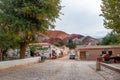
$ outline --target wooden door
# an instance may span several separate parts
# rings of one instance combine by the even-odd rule
[[[80,53],[80,59],[82,60],[86,60],[86,53],[87,52],[83,51],[81,52]]]

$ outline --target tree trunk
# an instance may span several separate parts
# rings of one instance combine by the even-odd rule
[[[27,44],[26,43],[22,43],[20,47],[20,59],[24,59],[25,58],[25,54],[27,46]]]
[[[7,48],[5,49],[1,49],[0,52],[0,60],[3,61],[7,58],[7,54],[6,54],[8,49]]]

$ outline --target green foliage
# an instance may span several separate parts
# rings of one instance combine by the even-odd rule
[[[104,25],[106,28],[113,29],[113,31],[117,31],[115,32],[120,33],[120,0],[102,0],[101,10],[102,12],[101,16],[105,17],[104,18]]]
[[[28,46],[32,52],[35,52],[37,50],[38,46],[36,45],[30,45]]]
[[[59,12],[61,8],[60,4],[60,0],[0,0],[1,1],[0,6],[1,4],[0,9],[1,9],[0,16],[0,24],[1,28],[6,30],[6,29],[15,33],[15,34],[19,34],[19,32],[23,33],[22,35],[18,35],[21,37],[22,42],[25,42],[27,39],[27,41],[31,41],[32,38],[35,32],[36,34],[36,32],[45,33],[49,28],[49,27],[53,28],[54,26],[55,19],[59,17]]]
[[[54,28],[54,23],[59,16],[59,15],[61,8],[60,4],[60,0],[0,0],[0,31],[3,31],[3,33],[1,33],[1,39],[2,39],[3,36],[2,36],[4,33],[6,37],[4,37],[5,41],[1,40],[5,45],[8,44],[8,46],[11,46],[11,44],[19,44],[21,50],[20,51],[20,58],[24,58],[25,56],[25,49],[29,43],[34,41],[35,39],[35,35],[38,33],[44,33],[50,28]],[[9,33],[9,35],[7,34],[5,33]],[[12,37],[12,41],[11,39]],[[14,36],[11,36],[12,35]],[[11,42],[8,42],[9,41]],[[2,48],[2,45],[1,46]]]
[[[43,47],[39,45],[29,45],[30,50],[34,52],[37,50],[47,50],[49,48],[47,47]]]
[[[60,47],[64,45],[66,45],[62,42],[55,42],[54,45]]]
[[[37,50],[48,50],[48,48],[46,47],[42,47]]]
[[[104,37],[102,41],[101,40],[101,45],[116,45],[120,44],[120,34],[114,33],[116,32],[112,32],[110,33]]]
[[[12,48],[19,47],[19,44],[20,38],[15,36],[15,35],[9,32],[5,33],[1,31],[0,32],[0,47],[1,49]]]
[[[76,44],[72,42],[74,41],[70,40],[69,41],[66,45],[66,47],[69,47],[71,49],[75,49],[76,48]]]

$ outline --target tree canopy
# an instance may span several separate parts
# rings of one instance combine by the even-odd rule
[[[120,34],[114,33],[116,32],[112,32],[108,34],[107,34],[102,40],[100,44],[103,45],[115,45],[120,44]]]
[[[70,39],[66,45],[66,47],[68,47],[70,49],[75,49],[76,48],[76,44],[72,42],[74,41],[71,40]]]
[[[54,24],[56,20],[59,16],[60,11],[61,9],[60,0],[0,0],[0,30],[6,32],[4,33],[9,32],[9,34],[14,34],[15,37],[17,37],[19,44],[21,47],[21,58],[24,58],[25,53],[25,49],[28,44],[33,41],[36,34],[40,32],[40,33],[44,33],[50,28],[54,28]],[[14,37],[13,39],[15,39]]]
[[[5,33],[1,31],[0,32],[0,49],[6,49],[19,47],[19,46],[18,42],[19,44],[18,40],[19,42],[19,37],[15,37],[17,36],[8,32],[6,33]]]
[[[101,10],[102,12],[101,16],[105,17],[104,18],[104,26],[109,29],[113,29],[111,30],[118,32],[116,33],[120,33],[120,0],[102,0]]]

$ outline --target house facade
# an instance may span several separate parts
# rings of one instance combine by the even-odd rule
[[[104,52],[108,53],[112,53],[112,56],[120,56],[120,46],[78,46],[76,50],[77,50],[77,54],[79,59],[82,60],[96,60],[98,56],[99,56]]]

